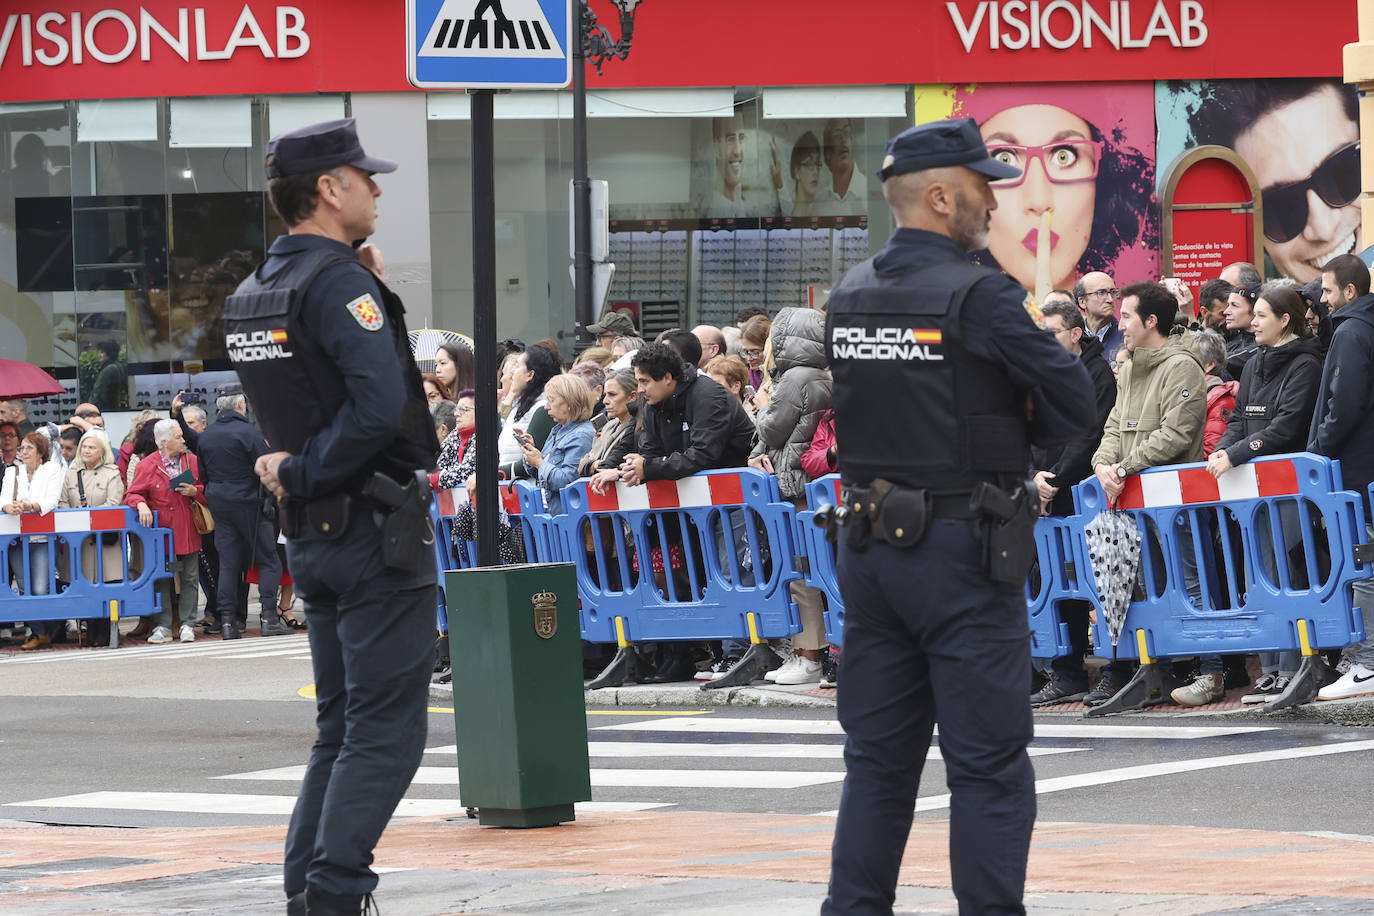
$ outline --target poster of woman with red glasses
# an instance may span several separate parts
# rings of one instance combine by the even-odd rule
[[[1264,246],[1268,261],[1266,276],[1283,275],[1304,283],[1320,276],[1322,266],[1338,254],[1361,252],[1360,172],[1357,94],[1355,88],[1334,79],[1263,79],[1192,82],[1174,81],[1158,83],[1159,159],[1167,163],[1189,147],[1213,144],[1232,149],[1250,166],[1262,194]]]
[[[981,262],[1001,268],[1032,292],[1071,288],[1077,278],[1094,271],[1105,271],[1121,284],[1158,276],[1159,218],[1154,196],[1154,84],[1153,83],[919,86],[915,91],[916,124],[948,117],[974,117],[992,156],[1023,169],[1021,178],[992,182],[998,206],[991,216],[988,249],[975,255]]]

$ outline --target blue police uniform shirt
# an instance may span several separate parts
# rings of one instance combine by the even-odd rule
[[[301,304],[299,324],[340,370],[348,396],[328,425],[308,440],[299,454],[283,461],[277,473],[289,493],[306,496],[330,492],[340,486],[398,434],[405,397],[403,379],[396,362],[395,330],[386,317],[380,288],[372,272],[361,264],[353,247],[315,234],[280,235],[271,246],[262,274],[266,281],[283,266],[272,257],[327,247],[353,259],[354,264],[329,267],[317,277]],[[356,305],[365,295],[370,297],[375,313],[366,304]]]
[[[1096,423],[1092,381],[1078,357],[1066,350],[1029,315],[1027,291],[1006,274],[996,274],[977,283],[966,300],[960,318],[961,344],[971,355],[1000,365],[1014,387],[1030,391],[1033,408],[1029,440],[1043,448],[1070,442]],[[881,273],[915,269],[968,256],[962,247],[948,236],[924,230],[898,227],[874,260],[874,268]]]

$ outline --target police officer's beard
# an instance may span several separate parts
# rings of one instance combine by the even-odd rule
[[[950,236],[967,251],[979,250],[987,247],[988,243],[990,213],[961,189],[955,195],[956,206],[949,225]]]

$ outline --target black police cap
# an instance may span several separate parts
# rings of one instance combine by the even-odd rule
[[[981,173],[992,179],[1007,179],[1021,176],[1021,170],[996,160],[990,156],[973,118],[930,122],[907,129],[888,142],[882,169],[877,173],[880,180],[911,172],[943,167],[962,166]]]
[[[269,140],[266,155],[266,171],[269,179],[329,170],[344,165],[350,165],[370,173],[389,173],[396,170],[398,163],[366,155],[359,140],[354,119],[348,118],[317,123],[281,134]]]

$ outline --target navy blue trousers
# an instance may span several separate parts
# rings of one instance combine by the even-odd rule
[[[331,906],[349,907],[375,888],[379,879],[371,869],[374,848],[422,760],[427,732],[428,691],[433,662],[437,580],[432,547],[422,550],[422,569],[412,574],[384,567],[381,558],[381,535],[369,513],[363,512],[337,541],[326,541],[311,533],[288,541],[288,563],[306,611],[316,687],[318,731],[287,834],[284,867],[284,889],[288,897],[307,889]]]
[[[950,855],[953,886],[961,914],[1025,914],[1022,902],[1027,855],[1036,810],[1034,775],[1026,750],[1034,732],[1026,691],[1030,676],[1029,633],[1023,588],[990,583],[980,564],[980,546],[969,520],[934,519],[918,547],[902,551],[878,541],[861,553],[845,547],[842,533],[837,575],[846,610],[843,640],[844,684],[838,699],[838,717],[846,732],[846,774],[833,846],[831,879],[822,914],[890,914],[923,766],[936,723],[950,796]]]
[[[276,619],[281,566],[276,550],[276,535],[272,523],[262,517],[257,503],[238,503],[211,500],[211,508],[216,521],[215,540],[218,556],[217,603],[214,610],[221,625],[231,620],[241,607],[247,608],[243,598],[247,591],[243,577],[250,565],[256,565],[259,573],[258,588],[261,606],[261,618],[264,624]]]

